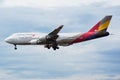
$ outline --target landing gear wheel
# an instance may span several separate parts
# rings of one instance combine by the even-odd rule
[[[50,49],[52,47],[50,46],[52,45],[48,44],[44,46],[45,48]]]
[[[60,48],[58,47],[57,45],[56,47],[52,47],[54,51],[55,50]]]
[[[17,50],[17,48],[13,48],[16,50]]]
[[[58,48],[54,47],[53,50],[56,50]]]
[[[56,49],[59,49],[59,47],[56,47]]]

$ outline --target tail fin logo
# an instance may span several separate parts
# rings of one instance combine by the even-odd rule
[[[110,21],[112,17],[110,14],[110,16],[106,16],[94,26],[87,32],[94,32],[104,30],[106,31],[109,25]]]

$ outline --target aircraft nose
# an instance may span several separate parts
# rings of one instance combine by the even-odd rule
[[[5,42],[10,43],[11,43],[11,37],[10,39],[9,37],[5,39]]]
[[[9,39],[7,38],[6,37],[5,42],[9,42]]]

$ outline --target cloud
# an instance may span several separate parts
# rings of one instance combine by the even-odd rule
[[[119,71],[120,73],[119,66],[120,68],[119,60],[120,62],[119,56],[119,52],[120,42],[119,35],[116,34],[119,32],[119,19],[120,21],[119,12],[119,1],[117,0],[108,0],[110,1],[102,0],[89,0],[79,1],[81,0],[76,1],[72,0],[67,1],[59,0],[61,1],[50,0],[52,1],[43,0],[45,1],[35,0],[5,0],[1,2],[0,15],[0,37],[1,35],[0,41],[1,39],[0,48],[0,61],[1,59],[0,66],[0,79],[5,80],[11,79],[12,80],[44,80],[42,79],[48,80],[52,79],[53,80],[93,80],[100,79],[104,80],[109,79],[116,79],[116,80],[120,78]],[[112,13],[113,17],[111,23],[108,30],[111,34],[112,33],[116,35],[111,35],[108,37],[82,43],[66,47],[60,47],[60,49],[56,51],[50,50],[45,49],[43,46],[18,46],[18,50],[16,51],[12,48],[15,47],[4,42],[3,41],[6,37],[13,33],[18,32],[44,32],[48,33],[60,25],[63,24],[65,25],[61,32],[65,33],[70,32],[83,32],[89,30],[91,26],[93,26],[98,21],[106,15],[107,15]]]
[[[85,1],[77,0],[78,1],[70,0],[65,0],[67,1],[62,0],[58,1],[54,0],[49,1],[51,0],[42,0],[44,1],[36,0],[4,0],[2,3],[1,7],[13,7],[17,6],[32,7],[40,7],[38,8],[42,7],[40,8],[56,7],[68,7],[77,6],[81,6],[86,5],[86,6],[96,3],[96,4],[101,3],[105,6],[116,6],[120,5],[118,0],[113,0],[115,1],[111,0],[108,1],[104,0],[83,0]]]
[[[88,75],[80,75],[78,74],[71,76],[63,78],[53,78],[49,79],[45,78],[47,79],[39,78],[32,78],[26,79],[28,78],[22,78],[14,76],[5,71],[0,71],[0,79],[5,80],[9,80],[7,79],[14,80],[52,80],[50,79],[55,80],[119,80],[120,79],[120,75],[119,74],[117,75],[101,74],[100,74],[90,75],[92,74]],[[27,73],[29,74],[28,71]]]
[[[105,74],[106,75],[102,74],[98,74],[94,75],[84,75],[86,76],[80,75],[76,75],[71,77],[67,79],[62,79],[65,80],[119,80],[120,78],[119,76],[120,76],[120,75],[107,75]]]

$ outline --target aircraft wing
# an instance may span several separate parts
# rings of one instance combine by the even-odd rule
[[[58,34],[63,27],[63,25],[60,26],[47,35],[46,38],[48,41],[55,41],[58,37],[59,35]]]
[[[62,29],[64,25],[62,25],[60,26],[54,30],[50,33],[47,35],[51,35],[52,36],[53,35],[54,36],[58,34],[61,29]]]

